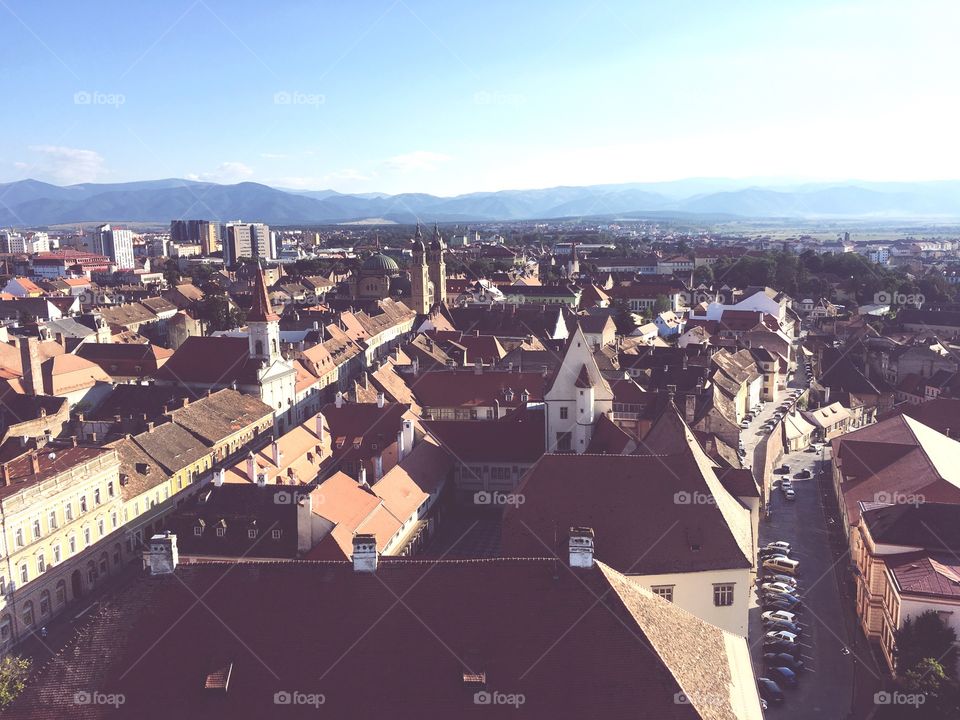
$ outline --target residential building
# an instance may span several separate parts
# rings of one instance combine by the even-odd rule
[[[110,259],[117,269],[136,268],[133,249],[133,234],[130,230],[106,224],[97,228],[94,232],[92,246],[94,251]]]

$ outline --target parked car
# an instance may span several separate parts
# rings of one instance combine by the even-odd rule
[[[792,613],[784,611],[767,611],[762,613],[761,620],[768,621],[778,621],[795,622],[796,618],[796,615]]]
[[[812,476],[810,470],[802,470],[794,475],[794,479],[806,479]]]
[[[782,574],[768,572],[761,576],[760,581],[762,583],[773,582],[784,583],[795,588],[798,586],[798,580],[794,577]]]
[[[791,643],[796,643],[796,635],[787,631],[779,630],[772,630],[765,633],[765,638],[775,640],[780,640]]]
[[[767,543],[763,548],[781,548],[789,551],[791,547],[791,543],[784,541],[773,541]]]
[[[774,601],[779,602],[785,602],[794,606],[795,610],[802,607],[802,602],[800,598],[790,593],[770,592],[772,593],[763,593],[764,599],[769,598]]]
[[[762,646],[763,654],[786,654],[792,657],[799,657],[803,648],[801,645],[794,643],[789,643],[777,640],[769,641],[765,639]]]
[[[767,666],[781,666],[790,668],[796,671],[804,668],[804,664],[802,660],[788,653],[765,653],[762,658]]]
[[[783,550],[777,549],[762,549],[758,551],[758,556],[761,560],[765,560],[770,558],[779,557],[787,557]]]
[[[795,491],[790,487],[786,487],[784,491],[785,498],[789,501],[793,501],[795,498]]]
[[[810,446],[805,449],[805,452],[810,453],[816,453],[820,451],[813,445]]]
[[[794,595],[798,592],[796,587],[785,583],[773,582],[775,583],[765,583],[761,585],[761,592],[774,593],[784,593]]]
[[[783,465],[779,467],[774,469],[773,472],[775,474],[788,474],[790,471],[790,467],[787,465]]]
[[[779,684],[787,686],[797,686],[797,676],[794,671],[787,667],[782,666],[774,667],[770,666],[767,670],[767,675],[773,680]]]
[[[766,570],[777,573],[795,576],[799,574],[799,561],[788,558],[784,556],[779,556],[767,559],[762,562],[762,567]]]
[[[758,678],[758,687],[761,698],[768,702],[777,703],[782,703],[785,697],[780,687],[772,680],[765,677]]]
[[[802,608],[799,604],[790,602],[782,596],[766,596],[761,599],[761,606],[764,611],[773,610],[782,610],[796,614],[802,611]]]
[[[779,630],[784,630],[799,636],[802,632],[803,627],[799,624],[782,621],[777,621],[772,623],[764,623],[763,625],[766,631]]]

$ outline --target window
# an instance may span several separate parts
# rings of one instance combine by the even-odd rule
[[[69,522],[73,520],[73,516],[72,503],[69,502],[64,505],[64,511],[65,521]]]
[[[39,519],[35,519],[32,526],[33,532],[33,539],[35,540],[40,538],[41,534],[41,524]]]
[[[252,539],[256,538],[258,534],[258,530],[256,529],[249,529],[248,532],[248,538]]]
[[[51,509],[48,516],[48,526],[50,531],[56,530],[58,526],[57,522],[56,511]]]
[[[281,538],[281,530],[275,528],[272,532],[272,538],[276,540]]]
[[[91,531],[89,527],[85,527],[83,531],[85,546],[89,546],[91,543]]]
[[[105,529],[104,519],[103,518],[99,518],[97,522],[98,530],[101,537],[104,535]]]
[[[34,612],[33,605],[32,601],[26,601],[23,612],[23,623],[25,627],[31,627],[34,623]]]
[[[112,526],[115,530],[118,526],[118,515],[116,511],[114,511],[111,515],[111,520]]]
[[[6,593],[6,579],[4,576],[0,576],[0,595],[5,595]]]
[[[201,536],[203,531],[203,527],[198,525],[194,527],[194,535],[197,536]]]
[[[99,488],[97,488],[94,492],[94,504],[96,505],[100,505],[102,501],[101,500],[101,492]]]
[[[113,497],[115,496],[115,489],[113,481],[109,481],[107,486],[108,492],[108,496],[112,498]]]
[[[57,544],[53,546],[54,564],[60,564],[62,557],[62,552],[61,545]]]
[[[734,600],[734,584],[728,584],[714,584],[714,605],[719,607],[732,605]]]
[[[76,539],[75,535],[71,535],[69,539],[69,550],[71,555],[75,554],[76,550]]]
[[[673,602],[674,585],[668,585],[666,586],[652,586],[651,589],[654,594],[668,601]]]
[[[216,528],[216,533],[217,537],[224,537],[225,535],[225,528],[223,527],[220,527]]]
[[[572,446],[572,440],[571,433],[567,432],[557,433],[557,442],[556,449],[559,451],[569,451]]]
[[[38,555],[36,560],[37,564],[37,568],[38,574],[43,574],[46,570],[46,564],[45,557],[42,553]]]
[[[80,512],[83,513],[87,512],[87,504],[86,497],[84,494],[80,499],[79,506],[80,504]]]
[[[20,568],[20,576],[21,584],[26,584],[29,580],[29,572],[26,563],[23,563]]]
[[[568,419],[568,408],[566,407],[561,407],[560,410],[560,419]]]
[[[0,642],[6,642],[10,640],[12,636],[11,629],[11,619],[9,615],[5,615],[1,621],[0,619]]]
[[[23,528],[17,528],[15,535],[15,542],[18,547],[22,547],[25,546]]]
[[[61,605],[65,603],[66,599],[66,587],[65,582],[61,580],[57,584],[55,592],[55,600],[57,605]]]
[[[40,610],[41,616],[47,616],[50,612],[50,595],[49,591],[45,590],[41,593],[40,600]]]

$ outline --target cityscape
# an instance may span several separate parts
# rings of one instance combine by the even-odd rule
[[[349,4],[189,2],[69,4],[0,0],[6,110],[0,147],[0,716],[7,718],[638,718],[654,720],[944,720],[960,717],[960,159],[952,139],[959,8],[945,2],[656,3],[456,4],[409,0]]]

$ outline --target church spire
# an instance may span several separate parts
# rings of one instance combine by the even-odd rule
[[[269,296],[262,267],[258,260],[253,297],[253,303],[247,317],[247,322],[275,322],[281,319],[274,311]]]

